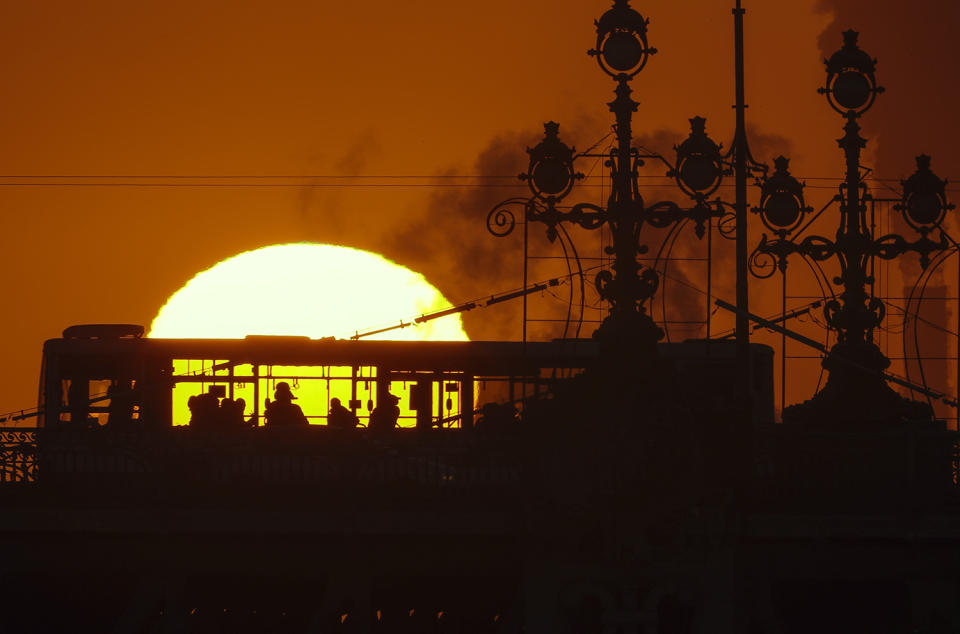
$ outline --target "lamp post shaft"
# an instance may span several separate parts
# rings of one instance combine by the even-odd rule
[[[611,219],[614,223],[613,232],[615,259],[613,267],[615,272],[612,312],[616,314],[617,321],[628,319],[633,311],[637,310],[637,299],[634,282],[637,272],[637,248],[635,242],[635,223],[640,221],[636,212],[632,182],[632,117],[638,105],[630,96],[632,92],[626,76],[620,76],[616,90],[616,99],[608,105],[617,122],[617,152],[613,193],[609,210]]]
[[[735,27],[735,67],[736,129],[734,143],[736,240],[735,244],[736,276],[736,302],[737,306],[736,329],[736,349],[737,367],[739,380],[737,386],[740,406],[746,409],[749,405],[750,366],[749,351],[749,322],[747,316],[749,309],[748,273],[747,210],[747,146],[745,120],[745,109],[744,44],[743,19],[745,12],[741,5],[741,0],[737,0],[736,7],[733,11]]]
[[[844,129],[846,135],[838,141],[845,154],[846,166],[846,175],[844,187],[844,199],[841,206],[842,219],[836,241],[842,265],[843,303],[838,319],[843,327],[840,332],[848,346],[858,346],[869,345],[870,336],[876,320],[867,306],[868,300],[866,289],[868,278],[867,269],[870,259],[868,247],[873,240],[867,229],[864,202],[861,198],[860,155],[867,142],[860,135],[856,112],[851,111],[847,115],[848,121]]]
[[[846,193],[845,203],[841,210],[843,217],[842,229],[848,238],[864,234],[863,219],[863,212],[861,208],[860,191],[861,182],[859,169],[861,150],[866,146],[866,140],[859,136],[860,129],[855,111],[847,114],[848,122],[844,128],[846,135],[838,142],[844,151],[846,172],[844,188]]]

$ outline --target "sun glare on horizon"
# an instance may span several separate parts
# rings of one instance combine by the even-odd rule
[[[170,297],[152,322],[148,338],[242,338],[248,335],[299,335],[314,338],[329,337],[346,338],[359,330],[370,329],[450,307],[450,302],[421,275],[374,253],[346,247],[321,244],[296,243],[269,246],[233,256],[196,275]],[[393,330],[369,338],[392,340],[468,341],[458,314],[412,326]]]
[[[421,275],[376,254],[347,247],[319,244],[299,243],[270,246],[233,256],[200,273],[170,297],[151,324],[148,338],[243,338],[248,335],[287,335],[347,338],[356,332],[411,321],[414,317],[451,307],[447,299]],[[178,376],[210,376],[210,382],[180,382],[173,392],[175,425],[190,421],[189,398],[204,393],[210,385],[227,382],[230,397],[242,398],[244,419],[256,415],[261,402],[254,403],[254,382],[258,385],[262,397],[270,398],[279,380],[291,381],[310,423],[321,424],[334,396],[345,403],[350,400],[350,368],[263,366],[256,378],[249,363],[220,371],[214,367],[220,360],[210,359],[205,361],[174,359],[174,373]],[[453,315],[369,336],[371,340],[468,341],[459,315]],[[394,393],[403,399],[401,425],[408,425],[414,413],[410,408],[407,384],[395,388]],[[362,382],[361,400],[370,404],[373,394],[370,380]],[[365,423],[369,412],[360,410],[361,423]],[[240,382],[229,383],[228,372]]]

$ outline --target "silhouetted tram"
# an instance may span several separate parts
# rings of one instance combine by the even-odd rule
[[[424,342],[311,339],[306,337],[251,336],[241,340],[144,339],[142,327],[129,325],[86,325],[67,328],[60,339],[48,340],[44,345],[38,410],[40,427],[80,430],[99,427],[159,429],[190,424],[192,416],[189,404],[191,396],[242,404],[242,427],[263,427],[265,404],[281,381],[290,385],[311,425],[326,425],[331,401],[338,398],[357,416],[359,428],[367,427],[373,410],[393,398],[401,409],[397,427],[472,429],[488,403],[522,409],[525,400],[546,396],[558,384],[596,363],[598,350],[592,340],[561,340],[549,342]],[[674,361],[681,375],[699,385],[698,396],[715,402],[733,398],[733,343],[693,341],[661,345],[661,353]],[[773,419],[771,350],[754,344],[754,419],[765,422]]]

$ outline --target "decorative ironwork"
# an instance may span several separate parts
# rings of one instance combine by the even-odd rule
[[[583,178],[583,174],[576,174],[573,167],[575,149],[567,146],[559,138],[559,124],[555,122],[544,123],[545,133],[544,138],[536,147],[527,149],[530,159],[528,171],[520,175],[520,179],[527,182],[534,196],[551,206],[566,196],[571,190],[575,181]]]
[[[688,138],[675,148],[677,159],[675,174],[676,181],[683,191],[700,202],[714,192],[720,186],[724,173],[721,151],[721,146],[712,141],[705,132],[705,119],[701,117],[690,118],[691,132]]]
[[[773,276],[778,269],[781,259],[778,253],[769,246],[766,240],[766,234],[761,239],[760,245],[751,255],[749,261],[749,271],[756,277],[762,279],[766,279]]]
[[[790,173],[788,167],[790,162],[787,158],[780,156],[774,160],[775,171],[771,176],[762,180],[760,206],[752,211],[760,214],[765,225],[782,239],[797,228],[812,208],[805,205],[803,191],[803,184],[796,180]]]
[[[770,240],[764,234],[752,257],[751,264],[776,261],[778,269],[785,274],[788,256],[798,254],[817,262],[836,258],[841,272],[833,281],[844,288],[840,296],[825,303],[824,313],[828,327],[838,332],[838,340],[823,363],[830,373],[826,386],[810,401],[784,410],[784,421],[803,420],[823,423],[931,419],[932,412],[918,403],[901,398],[884,382],[883,373],[890,363],[873,341],[873,333],[886,316],[883,302],[867,293],[871,283],[870,264],[871,258],[892,259],[909,252],[919,253],[922,267],[928,267],[931,255],[950,248],[940,224],[950,208],[945,196],[945,182],[932,174],[928,156],[917,157],[918,171],[904,182],[903,200],[898,206],[908,224],[921,235],[916,242],[894,233],[875,238],[867,222],[867,202],[872,199],[861,174],[860,155],[866,143],[857,120],[869,110],[883,89],[876,84],[875,61],[857,46],[858,32],[846,31],[843,47],[826,61],[827,84],[818,91],[826,96],[830,106],[845,117],[844,136],[838,141],[846,160],[846,178],[839,191],[840,223],[835,239],[814,235],[799,240],[799,228],[810,209],[804,205],[803,185],[790,175],[786,158],[777,158],[775,173],[762,180],[761,205],[754,210],[776,237]],[[769,277],[769,268],[753,266],[755,276]],[[927,235],[936,230],[941,231],[937,242]]]
[[[952,448],[951,456],[952,478],[953,486],[960,487],[960,443],[955,442]]]
[[[844,46],[825,61],[827,73],[826,86],[818,89],[819,93],[827,96],[828,102],[836,111],[849,118],[852,112],[857,118],[871,108],[877,96],[885,90],[877,85],[875,74],[876,59],[872,58],[858,47],[858,31],[849,30],[843,33]]]
[[[620,345],[627,341],[649,349],[665,335],[648,314],[645,306],[661,285],[657,270],[641,265],[637,258],[650,251],[641,234],[644,225],[662,229],[692,221],[697,238],[703,238],[712,219],[723,217],[726,203],[708,200],[731,171],[731,154],[722,155],[722,147],[707,136],[705,118],[690,118],[691,130],[689,137],[674,148],[677,157],[673,164],[659,155],[642,155],[632,145],[632,117],[638,105],[631,97],[630,80],[642,70],[656,50],[647,43],[648,20],[630,6],[628,0],[615,0],[614,6],[596,22],[596,47],[587,53],[596,58],[602,71],[615,80],[615,99],[607,105],[614,116],[616,141],[609,155],[585,153],[579,154],[560,140],[559,123],[544,123],[544,138],[535,148],[528,148],[529,166],[519,177],[529,185],[531,196],[527,199],[511,198],[496,205],[487,216],[488,229],[496,236],[510,235],[517,223],[517,211],[522,207],[524,222],[546,224],[546,238],[555,242],[562,224],[575,225],[588,230],[609,227],[613,244],[605,249],[613,258],[612,268],[597,273],[593,284],[602,299],[610,304],[610,312],[594,336],[614,343],[613,349],[626,350],[632,347]],[[561,206],[583,175],[574,169],[577,158],[605,158],[612,182],[611,193],[605,206],[586,203]],[[694,202],[689,208],[669,201],[646,204],[639,192],[638,170],[646,157],[663,162],[681,190]],[[734,143],[748,153],[744,131]],[[750,158],[749,165],[766,170]]]
[[[596,57],[602,69],[612,77],[629,79],[639,73],[645,66],[651,55],[658,53],[655,48],[649,47],[646,36],[649,20],[630,7],[628,0],[615,0],[614,7],[606,12],[596,23],[597,36],[596,48],[588,51],[589,55]]]
[[[503,237],[512,233],[516,225],[516,216],[511,209],[512,206],[522,206],[527,203],[526,199],[520,198],[511,198],[500,203],[491,210],[487,217],[487,228],[494,236]]]
[[[941,224],[947,210],[955,208],[947,203],[945,192],[946,180],[939,179],[930,169],[931,158],[926,155],[921,155],[916,158],[917,170],[911,177],[902,182],[903,188],[903,201],[897,208],[902,211],[905,219],[915,230],[924,235]]]
[[[0,429],[0,483],[30,483],[37,481],[37,438],[35,429],[6,429]]]
[[[943,236],[952,243],[949,250],[936,253],[929,264],[921,273],[911,288],[903,312],[903,322],[902,353],[905,358],[916,355],[918,362],[912,369],[912,364],[907,364],[905,368],[907,381],[914,382],[913,370],[919,370],[919,389],[910,388],[911,395],[918,393],[924,397],[933,409],[935,401],[939,401],[955,409],[959,406],[955,394],[953,399],[928,384],[921,353],[920,326],[924,321],[920,316],[921,306],[923,305],[928,284],[950,256],[960,256],[960,246],[944,231]],[[960,266],[960,258],[956,263]],[[913,325],[908,330],[908,324]]]

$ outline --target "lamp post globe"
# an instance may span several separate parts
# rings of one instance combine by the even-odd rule
[[[690,119],[691,133],[682,143],[674,148],[677,156],[676,170],[674,175],[678,184],[688,195],[701,200],[715,191],[720,186],[723,175],[723,159],[720,146],[710,139],[705,130],[706,120],[700,116]]]
[[[780,156],[774,160],[775,172],[763,182],[761,193],[761,200],[759,208],[755,210],[759,212],[765,225],[778,234],[784,235],[792,231],[802,220],[804,212],[808,210],[805,206],[803,192],[803,185],[794,177],[790,173],[788,168],[789,162],[787,158]]]
[[[946,195],[945,191],[946,181],[939,178],[930,169],[931,158],[926,155],[916,157],[917,171],[903,182],[903,197],[900,209],[904,214],[906,221],[918,231],[925,234],[941,223],[949,206],[946,200]]]
[[[844,71],[837,76],[833,83],[833,97],[839,105],[848,110],[859,110],[869,101],[871,88],[870,83],[863,74],[853,71]]]
[[[604,42],[601,51],[602,58],[607,65],[614,70],[621,72],[626,72],[638,66],[645,56],[645,50],[643,45],[632,32],[616,31],[608,36]]]
[[[559,140],[559,124],[552,121],[544,124],[545,133],[542,141],[536,147],[527,149],[530,159],[527,173],[519,175],[521,179],[527,181],[531,191],[537,198],[549,203],[557,202],[569,193],[576,179],[573,164],[575,150]]]
[[[800,206],[794,197],[784,192],[777,191],[771,194],[763,208],[764,216],[768,223],[780,230],[792,226],[800,216]]]
[[[646,64],[650,55],[656,53],[656,49],[650,48],[647,42],[646,32],[649,21],[629,5],[628,0],[616,0],[613,7],[606,12],[596,23],[597,29],[596,47],[588,53],[595,56],[604,72],[614,77],[625,76],[629,79],[641,71]]]
[[[876,60],[872,58],[858,46],[859,32],[849,29],[844,34],[844,45],[826,61],[827,78],[825,87],[818,89],[820,93],[826,95],[831,106],[841,114],[858,116],[864,114],[873,104],[876,97],[884,89],[877,86],[875,74]]]

